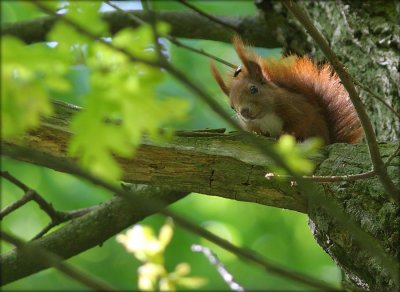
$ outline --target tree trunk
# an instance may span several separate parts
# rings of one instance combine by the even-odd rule
[[[400,5],[399,1],[382,0],[378,1],[374,0],[364,1],[339,0],[337,1],[305,1],[304,4],[314,22],[324,35],[332,48],[349,71],[353,78],[385,100],[396,112],[400,112],[400,83],[399,66],[400,32],[399,17]],[[358,88],[362,99],[375,129],[378,141],[395,141],[400,139],[400,120],[394,116],[392,112],[380,102],[364,90]],[[321,51],[316,48],[316,55],[323,60]]]
[[[396,112],[400,112],[399,85],[399,62],[400,34],[398,14],[400,10],[399,1],[339,1],[305,1],[304,4],[315,23],[323,33],[333,49],[348,69],[353,78],[385,100]],[[388,202],[381,196],[383,191],[378,180],[360,180],[349,188],[349,183],[340,183],[325,185],[325,193],[330,194],[343,208],[348,215],[359,223],[362,228],[379,240],[381,244],[389,254],[399,261],[399,245],[400,215],[399,206]],[[375,291],[396,291],[400,288],[397,277],[397,283],[382,270],[379,264],[354,242],[351,233],[338,226],[336,222],[319,208],[310,208],[309,213],[310,219],[310,226],[316,239],[319,243],[345,272],[352,283],[359,287]],[[390,110],[368,93],[358,87],[359,91],[374,127],[379,141],[398,141],[400,136],[399,130],[400,122]],[[389,170],[399,185],[399,157]],[[321,174],[332,175],[327,164],[325,170],[321,170]],[[322,60],[321,52],[316,48],[316,55]],[[320,166],[323,167],[327,161]],[[341,163],[337,161],[331,163]]]

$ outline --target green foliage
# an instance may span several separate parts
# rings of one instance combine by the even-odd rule
[[[47,46],[39,44],[40,45],[26,46],[21,40],[8,36],[2,37],[1,52],[3,60],[2,67],[1,110],[1,123],[3,137],[6,138],[18,137],[26,131],[39,125],[41,116],[47,116],[51,114],[52,109],[49,99],[53,91],[66,92],[69,88],[69,83],[63,78],[67,68],[64,58]]]
[[[322,140],[318,138],[312,138],[308,139],[302,143],[297,143],[294,137],[290,135],[282,135],[274,146],[275,149],[285,161],[291,170],[295,173],[299,175],[306,175],[310,174],[314,171],[315,165],[313,161],[309,159],[318,154],[318,152],[322,145]],[[274,173],[280,175],[286,174],[286,171],[276,166],[272,166],[271,168]]]
[[[173,272],[168,273],[164,265],[164,253],[167,246],[172,239],[173,231],[173,223],[171,219],[167,219],[166,223],[162,226],[158,238],[154,233],[153,229],[149,226],[135,225],[125,234],[120,234],[116,236],[117,241],[123,245],[128,252],[132,253],[143,263],[138,269],[138,286],[140,290],[147,291],[175,291],[177,285],[189,288],[198,288],[205,283],[205,279],[197,277],[186,277],[190,272],[190,265],[186,263],[179,263]]]
[[[138,63],[134,64],[130,62],[128,56],[113,49],[102,43],[94,43],[87,55],[87,65],[91,73],[89,79],[90,91],[85,97],[84,110],[75,116],[71,126],[75,134],[70,145],[69,154],[80,157],[83,167],[91,170],[97,175],[107,179],[114,180],[120,177],[121,171],[111,154],[123,157],[131,157],[135,149],[139,144],[144,133],[148,134],[154,139],[158,139],[162,136],[158,129],[167,121],[172,118],[184,117],[186,104],[181,100],[175,99],[157,100],[154,89],[163,78],[163,74],[158,68],[154,68]],[[150,59],[155,59],[155,51],[145,52],[146,48],[153,38],[150,26],[144,26],[137,29],[124,29],[114,36],[112,43],[117,47],[125,49],[135,56]]]
[[[75,64],[84,64],[88,73],[88,90],[82,94],[84,109],[73,118],[71,128],[74,134],[69,146],[69,154],[78,157],[82,166],[100,177],[113,181],[120,178],[121,171],[113,155],[130,158],[139,144],[143,134],[147,134],[156,141],[169,136],[160,132],[159,128],[171,119],[184,117],[186,110],[186,103],[182,100],[174,98],[158,99],[155,89],[164,76],[160,69],[131,61],[128,55],[118,51],[119,47],[138,59],[155,60],[157,55],[150,45],[154,39],[153,32],[149,24],[135,29],[124,29],[113,37],[109,45],[104,41],[95,40],[60,19],[48,35],[48,40],[57,41],[57,45],[54,49],[45,45],[35,46],[26,46],[18,40],[8,37],[4,39],[2,49],[4,53],[4,67],[3,84],[8,84],[2,88],[2,129],[5,137],[19,136],[29,129],[38,125],[41,117],[51,114],[51,105],[49,101],[52,92],[57,91],[65,94],[69,89],[66,71]],[[65,17],[95,35],[107,35],[108,26],[100,17],[98,12],[101,2],[70,2]],[[165,23],[157,23],[157,30],[160,35],[166,34],[169,29]]]
[[[0,1],[1,9],[1,17],[0,19],[2,24],[5,23],[10,23],[18,21],[32,19],[37,17],[43,15],[40,11],[32,8],[34,7],[27,2],[29,1]]]

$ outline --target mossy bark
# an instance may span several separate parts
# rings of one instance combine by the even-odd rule
[[[317,26],[322,32],[335,52],[354,78],[387,102],[396,112],[400,112],[400,79],[399,70],[400,28],[399,21],[400,3],[396,1],[378,1],[374,0],[364,1],[354,1],[341,0],[337,1],[304,1],[304,5]],[[378,141],[395,141],[400,139],[400,120],[386,107],[363,89],[358,88],[359,92],[367,110],[376,132]],[[324,59],[320,50],[315,47],[315,54],[320,60]]]
[[[324,193],[331,199],[335,201],[354,222],[363,230],[377,239],[388,255],[398,261],[399,257],[400,241],[399,233],[400,227],[400,209],[398,205],[388,201],[384,195],[384,191],[377,178],[365,180],[360,180],[353,182],[342,182],[323,184]],[[398,291],[399,287],[398,279],[391,277],[374,255],[368,252],[355,241],[352,233],[338,224],[336,219],[331,217],[319,206],[309,204],[309,224],[316,240],[343,270],[346,274],[349,282],[360,288],[373,291]],[[348,173],[356,173],[363,169],[368,169],[369,164],[367,149],[361,145],[349,148],[348,145],[336,145],[328,147],[329,156],[321,163],[317,172],[320,175],[332,175],[333,168],[336,176]],[[393,159],[388,169],[389,173],[399,187],[400,185],[398,172],[400,165],[400,157]],[[388,157],[393,149],[387,144],[381,144],[380,149],[383,157]]]
[[[400,5],[398,1],[342,1],[304,1],[303,3],[315,23],[325,36],[333,50],[337,53],[340,59],[348,69],[351,75],[365,87],[376,93],[398,112],[400,111],[399,62],[400,34],[399,17]],[[377,179],[358,181],[354,183],[347,182],[328,184],[324,185],[325,193],[342,206],[344,211],[366,231],[377,239],[388,253],[399,262],[399,245],[400,215],[399,206],[386,200],[382,195],[384,191]],[[320,208],[309,207],[310,225],[316,239],[346,273],[351,286],[376,291],[397,291],[400,284],[388,275],[371,255],[354,242],[352,234],[341,227]],[[379,141],[398,141],[400,137],[400,121],[389,109],[362,88],[358,88],[359,92],[371,119]],[[324,160],[318,172],[325,175],[337,175],[356,172],[370,164],[364,153],[365,149],[356,147],[350,153],[335,147],[331,149],[337,153],[336,160],[330,159]],[[400,162],[398,156],[388,169],[391,176],[399,187],[399,172]],[[380,150],[384,158],[391,154],[385,150],[386,144],[381,144]],[[313,53],[321,60],[325,59],[316,47]],[[353,168],[345,162],[351,160],[357,161]],[[341,164],[346,165],[346,170],[336,167]]]

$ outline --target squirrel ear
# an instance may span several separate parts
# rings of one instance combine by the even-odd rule
[[[215,66],[215,65],[212,61],[210,64],[211,71],[215,79],[224,93],[228,96],[229,96],[229,90],[222,77],[219,72]]]
[[[260,66],[257,62],[249,60],[247,60],[244,64],[247,70],[248,70],[248,75],[249,73],[250,77],[260,82],[261,83],[265,83],[265,78],[263,74],[262,70]]]
[[[259,82],[263,83],[265,82],[265,78],[262,72],[262,70],[260,66],[254,59],[256,59],[254,55],[253,54],[248,52],[245,45],[243,41],[239,36],[235,35],[233,38],[233,43],[236,51],[244,66],[247,70],[249,75],[254,79],[259,81]]]

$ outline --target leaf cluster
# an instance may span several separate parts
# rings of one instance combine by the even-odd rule
[[[154,35],[150,25],[144,25],[136,29],[127,28],[119,32],[111,39],[93,39],[81,33],[61,18],[49,33],[47,39],[51,43],[27,46],[19,40],[8,36],[3,38],[2,53],[4,58],[2,81],[5,85],[2,89],[2,129],[5,138],[20,137],[24,132],[39,125],[41,118],[52,114],[50,100],[57,92],[66,95],[71,91],[71,83],[66,74],[82,64],[88,73],[88,90],[82,94],[82,102],[84,109],[73,118],[71,129],[74,134],[69,145],[69,154],[79,159],[81,166],[104,179],[113,180],[120,178],[121,170],[116,161],[114,155],[127,158],[133,155],[144,133],[156,140],[168,137],[168,131],[158,131],[167,121],[184,117],[187,106],[183,100],[175,98],[159,98],[156,94],[156,88],[166,74],[159,69],[144,64],[131,62],[128,56],[117,49],[120,48],[139,58],[155,60],[157,54],[152,46]],[[63,17],[80,25],[94,35],[109,35],[108,26],[100,17],[99,10],[101,2],[70,2]],[[156,27],[158,35],[165,35],[169,29],[165,23],[158,23]],[[103,40],[112,44],[116,49],[106,45]],[[45,4],[54,9],[54,3]]]

